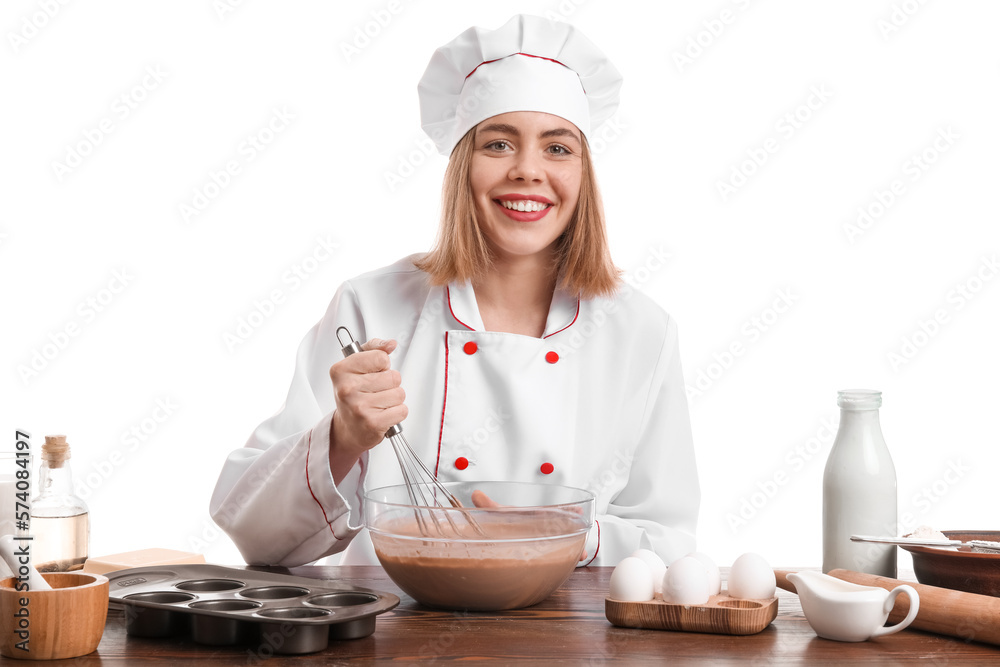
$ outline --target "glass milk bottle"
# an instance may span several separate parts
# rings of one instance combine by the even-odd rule
[[[882,392],[869,390],[846,390],[838,392],[838,402],[841,412],[839,428],[826,465],[823,484],[823,573],[838,568],[896,578],[896,546],[850,541],[850,535],[895,536],[897,529],[897,497],[895,469],[881,431],[879,420]]]
[[[33,563],[40,572],[62,572],[81,569],[88,556],[89,546],[89,516],[87,504],[74,494],[71,472],[69,465],[70,449],[65,436],[46,436],[42,451],[38,482],[39,493],[32,502],[30,531],[33,536]]]

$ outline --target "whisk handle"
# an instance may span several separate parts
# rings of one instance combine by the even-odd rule
[[[363,351],[361,344],[354,340],[350,331],[345,326],[339,326],[336,331],[338,341],[342,346],[342,352],[345,357]],[[402,433],[402,424],[396,424],[388,429],[385,435],[386,439]],[[341,331],[345,332],[349,342],[345,345],[340,336]]]
[[[361,344],[354,340],[349,330],[343,326],[337,328],[336,333],[338,340],[342,347],[342,352],[345,358],[355,353],[362,352],[363,350]],[[345,331],[349,342],[345,345],[343,340],[340,337],[340,332]]]

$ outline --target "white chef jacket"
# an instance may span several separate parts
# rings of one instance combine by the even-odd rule
[[[653,550],[668,562],[695,550],[694,536],[700,493],[674,320],[649,298],[625,285],[613,297],[582,300],[556,289],[541,338],[485,330],[470,283],[430,286],[427,274],[413,266],[415,255],[343,283],[323,316],[299,345],[293,379],[284,406],[254,431],[246,445],[228,455],[209,507],[214,520],[230,535],[248,564],[296,566],[344,551],[342,564],[377,563],[360,513],[364,489],[403,483],[392,448],[385,441],[362,456],[339,486],[334,484],[329,465],[329,438],[335,399],[328,369],[343,357],[335,329],[345,325],[357,341],[394,338],[400,343],[389,359],[401,375],[409,415],[403,425],[409,444],[442,481],[514,481],[558,484],[588,489],[596,494],[596,520],[588,539],[586,564],[614,565],[640,547]]]

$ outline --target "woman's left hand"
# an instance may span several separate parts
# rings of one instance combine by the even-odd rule
[[[501,505],[487,496],[485,493],[479,490],[475,490],[471,495],[471,499],[475,507],[480,508],[494,508],[501,507]]]
[[[496,508],[503,506],[492,499],[483,492],[479,490],[475,490],[471,495],[471,499],[475,507],[480,508]],[[586,559],[588,555],[585,548],[578,560],[582,561]]]

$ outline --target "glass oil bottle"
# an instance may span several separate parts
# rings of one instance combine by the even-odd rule
[[[32,502],[30,531],[33,536],[33,563],[39,572],[63,572],[81,569],[89,554],[89,513],[86,503],[74,493],[71,470],[69,465],[70,449],[65,436],[46,436],[42,451],[38,482],[39,492]]]

